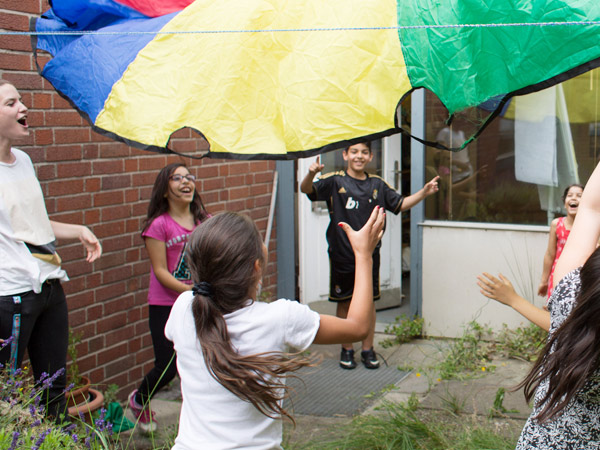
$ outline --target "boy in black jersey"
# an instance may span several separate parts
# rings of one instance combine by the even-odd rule
[[[355,229],[360,229],[367,221],[373,209],[378,205],[396,214],[409,209],[430,195],[438,191],[438,177],[434,178],[416,193],[405,198],[392,188],[380,177],[366,173],[365,168],[373,157],[369,143],[360,143],[348,147],[343,152],[343,157],[347,164],[346,170],[322,175],[318,181],[313,182],[314,178],[324,167],[317,161],[311,165],[307,174],[301,184],[301,191],[307,195],[311,201],[324,200],[327,204],[330,216],[330,222],[326,234],[329,247],[328,251],[330,260],[330,301],[337,302],[336,316],[346,318],[354,286],[354,255],[350,244],[342,228],[338,226],[338,222],[345,222]],[[361,360],[367,369],[376,369],[380,366],[373,348],[375,321],[373,321],[369,334],[362,344]],[[379,250],[381,243],[379,243],[373,255],[373,297],[375,301],[380,298],[379,283],[379,267],[380,263]],[[340,367],[347,369],[356,368],[352,343],[342,344]]]

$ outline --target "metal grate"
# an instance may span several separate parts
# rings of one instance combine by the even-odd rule
[[[340,368],[337,360],[327,359],[316,367],[303,368],[298,373],[299,379],[289,379],[288,384],[291,388],[291,406],[289,398],[285,403],[285,407],[294,414],[299,414],[329,417],[336,416],[352,416],[363,411],[380,396],[384,388],[391,385],[395,385],[404,379],[408,373],[400,371],[394,366],[388,367],[384,365],[376,370],[368,370],[359,363],[358,367],[353,370],[345,370]]]

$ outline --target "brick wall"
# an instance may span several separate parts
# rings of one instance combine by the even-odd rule
[[[138,150],[110,140],[95,133],[79,115],[36,72],[29,36],[2,36],[0,40],[0,77],[13,83],[21,93],[25,105],[29,107],[30,137],[16,145],[31,155],[43,189],[49,216],[54,220],[87,225],[101,240],[104,252],[101,259],[89,265],[85,260],[82,246],[77,243],[59,243],[59,253],[71,280],[64,284],[70,312],[70,324],[74,331],[83,333],[83,340],[78,346],[80,370],[98,384],[118,384],[121,397],[139,384],[144,373],[152,367],[153,353],[147,322],[147,290],[150,266],[140,233],[153,183],[158,171],[168,163],[183,160],[198,178],[196,185],[210,214],[225,210],[247,213],[255,220],[263,235],[267,226],[275,162],[235,162],[208,159],[197,161],[176,156],[164,156]],[[47,3],[36,0],[0,1],[0,30],[29,30],[29,18],[37,16],[48,8]],[[204,149],[207,143],[188,130],[182,130],[172,139],[172,149],[183,153]],[[270,245],[269,263],[264,280],[263,291],[276,292],[276,262],[275,245]],[[274,228],[271,243],[277,234]]]

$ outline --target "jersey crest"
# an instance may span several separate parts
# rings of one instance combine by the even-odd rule
[[[374,188],[372,196],[374,200],[376,200],[378,196],[378,191],[379,190],[375,189]]]

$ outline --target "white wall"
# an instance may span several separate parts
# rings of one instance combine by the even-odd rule
[[[423,291],[422,316],[425,321],[425,332],[431,336],[456,337],[462,336],[465,325],[472,320],[491,326],[495,330],[500,330],[505,322],[511,329],[527,324],[527,320],[511,309],[481,295],[476,282],[477,275],[484,271],[496,275],[502,273],[511,280],[518,293],[541,307],[546,300],[536,294],[542,269],[543,257],[547,246],[549,226],[531,226],[427,221],[422,224],[423,230]]]

